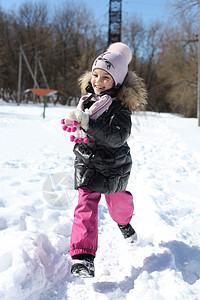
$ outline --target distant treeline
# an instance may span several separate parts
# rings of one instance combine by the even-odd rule
[[[86,4],[66,1],[66,5],[52,12],[48,10],[47,3],[33,3],[28,1],[21,6],[17,12],[4,12],[0,7],[0,99],[17,101],[19,65],[20,53],[24,53],[40,88],[50,88],[64,91],[65,95],[60,95],[57,100],[62,104],[70,105],[70,101],[79,98],[81,92],[76,81],[84,71],[89,70],[95,57],[107,47],[108,36],[104,26],[98,22],[92,12],[88,9]],[[133,58],[129,67],[142,77],[148,89],[148,110],[179,113],[189,117],[196,117],[197,105],[198,55],[198,0],[174,0],[174,16],[166,23],[156,22],[148,26],[139,18],[135,15],[129,15],[122,23],[122,41],[129,45],[133,53]],[[31,95],[24,95],[23,91],[34,87],[34,83],[27,66],[24,56],[22,56],[22,69],[20,101],[40,101]]]

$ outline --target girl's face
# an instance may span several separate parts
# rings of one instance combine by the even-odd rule
[[[112,77],[105,71],[101,69],[95,69],[92,74],[92,76],[91,83],[94,90],[95,94],[99,95],[100,93],[101,92],[110,89],[114,86],[114,81]]]

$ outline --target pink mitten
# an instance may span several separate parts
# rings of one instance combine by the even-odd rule
[[[69,119],[62,119],[61,122],[63,130],[69,132],[73,132],[76,134],[70,136],[70,142],[81,143],[84,141],[86,143],[90,142],[89,141],[89,140],[86,135],[86,134],[82,129],[80,125],[79,125],[77,121],[73,121]]]

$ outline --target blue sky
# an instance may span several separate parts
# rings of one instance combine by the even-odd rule
[[[145,23],[149,23],[156,20],[166,20],[170,13],[169,0],[122,0],[122,21],[129,14],[136,14],[143,19]],[[80,0],[77,2],[84,2],[93,12],[95,17],[99,19],[103,23],[107,22],[108,20],[109,0]],[[20,5],[28,1],[34,2],[38,2],[41,0],[0,0],[0,5],[3,10],[6,11],[13,9],[13,10],[17,10]],[[48,3],[51,10],[52,9],[57,6],[61,7],[66,0],[44,0],[44,2]]]

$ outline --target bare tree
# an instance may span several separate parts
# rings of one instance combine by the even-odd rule
[[[193,16],[197,16],[198,13],[196,7],[198,7],[199,3],[199,0],[175,0],[172,4],[172,5],[175,9],[178,16],[182,16],[187,14],[191,15],[192,14]]]
[[[190,92],[187,99],[196,97],[197,101],[196,105],[194,100],[193,107],[194,110],[197,105],[198,124],[200,127],[200,61],[199,63],[200,57],[200,48],[198,53],[198,42],[200,47],[199,39],[200,25],[199,9],[200,1],[198,0],[174,0],[172,5],[175,9],[175,14],[178,18],[179,24],[181,24],[183,29],[185,28],[185,35],[182,34],[181,38],[183,43],[184,48],[191,53],[191,61],[190,66],[193,67],[193,74],[195,74],[193,78],[193,82],[188,85],[188,88],[184,95],[186,95],[190,88]],[[185,26],[186,22],[192,30],[185,27]],[[188,115],[196,116],[195,112],[191,113]],[[189,99],[185,106],[188,107]],[[193,64],[194,57],[195,55],[195,64]],[[188,111],[192,108],[190,104],[190,108]],[[199,70],[197,70],[197,64]],[[197,94],[197,89],[198,91],[198,97]],[[188,34],[189,31],[189,36]],[[198,90],[197,88],[198,85]],[[195,89],[196,86],[196,91]]]
[[[0,87],[7,91],[11,90],[13,94],[17,92],[17,86],[19,51],[20,43],[22,46],[32,69],[37,71],[37,79],[41,87],[46,87],[42,74],[35,68],[37,60],[41,62],[49,84],[50,88],[59,89],[65,92],[66,98],[61,100],[63,104],[69,103],[69,99],[79,97],[80,93],[77,83],[78,77],[86,70],[90,69],[93,59],[106,48],[107,36],[86,5],[67,0],[64,6],[54,11],[54,18],[49,18],[47,6],[41,2],[26,2],[20,8],[18,12],[7,13],[0,11]],[[136,71],[144,80],[148,89],[149,101],[148,109],[156,111],[166,111],[177,112],[189,116],[195,116],[196,114],[198,33],[198,25],[196,21],[196,12],[198,1],[190,0],[173,0],[177,15],[179,11],[179,21],[169,26],[156,22],[146,26],[141,19],[134,15],[127,17],[123,24],[122,40],[129,45],[133,53],[133,57],[130,68]],[[23,60],[22,85],[22,90],[33,87],[33,80]]]
[[[55,51],[55,55],[57,63],[57,83],[65,92],[69,96],[79,96],[79,90],[77,84],[77,79],[83,71],[91,67],[92,60],[93,60],[97,53],[97,47],[102,47],[102,37],[103,35],[93,19],[92,13],[88,10],[86,6],[82,4],[82,6],[73,2],[68,2],[65,8],[57,11],[54,21]]]
[[[48,20],[48,11],[46,3],[39,2],[37,3],[27,2],[20,6],[18,17],[17,15],[15,27],[16,26],[15,32],[16,34],[16,39],[18,42],[18,47],[22,46],[26,54],[28,60],[33,70],[36,62],[36,58],[40,58],[43,51],[46,51],[47,48],[52,46],[52,36]],[[29,88],[33,86],[33,82],[28,70],[26,66],[23,69],[23,89]],[[46,87],[41,73],[38,72],[37,79],[41,87]]]
[[[15,84],[16,76],[14,65],[18,63],[15,59],[15,50],[13,47],[13,42],[12,44],[13,39],[12,26],[13,15],[4,13],[5,12],[0,11],[0,87],[2,90],[6,98],[6,94],[11,96],[14,84]]]
[[[189,43],[186,41],[190,40],[193,35],[194,29],[194,25],[191,19],[186,21],[184,18],[184,21],[179,28],[167,27],[164,32],[162,50],[159,55],[157,67],[157,72],[160,78],[162,78],[169,84],[170,88],[167,97],[171,107],[172,111],[177,112],[189,117],[193,117],[196,116],[196,101],[197,79],[197,43]]]
[[[141,75],[142,70],[141,69],[141,58],[143,55],[145,47],[146,34],[146,30],[143,22],[141,18],[140,18],[134,14],[129,16],[123,21],[122,33],[122,37],[123,41],[129,45],[132,51],[133,57],[131,67],[133,68]]]
[[[22,47],[26,56],[31,69],[37,76],[37,80],[41,88],[46,86],[43,75],[40,71],[38,66],[42,65],[48,83],[51,88],[63,90],[68,98],[76,97],[80,95],[77,80],[83,71],[91,67],[92,61],[97,54],[99,49],[102,49],[105,44],[105,39],[100,27],[96,23],[91,12],[87,8],[84,4],[78,4],[72,1],[66,1],[66,5],[63,5],[61,9],[54,13],[55,18],[50,20],[48,13],[47,5],[42,2],[33,3],[29,1],[21,5],[17,12],[5,13],[0,10],[0,86],[4,91],[8,88],[16,94],[18,83],[18,70],[20,47]],[[24,59],[22,62],[22,91],[33,86],[33,80],[26,65]]]
[[[0,9],[0,87],[2,87],[3,89],[5,79],[6,69],[6,63],[5,56],[6,52],[5,45],[5,37],[4,33],[5,29],[5,24],[4,15],[2,11]]]
[[[148,90],[148,105],[147,109],[157,111],[168,111],[169,107],[165,96],[168,91],[169,90],[165,87],[169,85],[163,80],[161,81],[157,73],[156,67],[158,54],[161,49],[162,45],[162,39],[161,39],[163,27],[162,23],[154,22],[148,27],[144,25],[143,21],[139,18],[134,15],[126,18],[123,29],[123,40],[131,47],[133,54],[133,58],[130,64],[130,68],[136,71],[138,75],[143,78]]]

